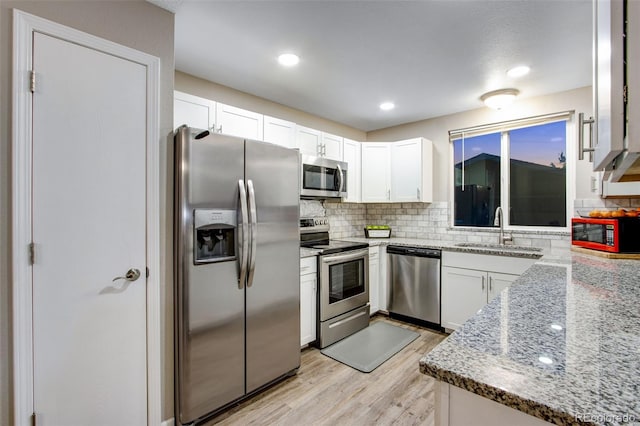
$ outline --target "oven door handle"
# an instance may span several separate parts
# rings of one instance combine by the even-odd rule
[[[321,260],[323,264],[328,264],[339,263],[343,262],[357,259],[362,258],[366,256],[368,257],[368,249],[362,249],[364,250],[359,250],[355,252],[350,252],[349,254],[341,255],[327,255],[321,256],[322,260]]]

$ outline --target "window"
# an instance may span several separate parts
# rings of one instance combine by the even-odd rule
[[[450,132],[453,149],[454,171],[454,226],[494,227],[496,207],[502,206],[506,226],[521,227],[567,227],[566,120],[571,116],[568,112],[548,118],[538,118],[462,131]]]

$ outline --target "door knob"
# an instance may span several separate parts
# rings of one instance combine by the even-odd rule
[[[123,279],[131,282],[136,281],[140,276],[140,270],[138,269],[133,268],[128,270],[125,276],[116,277],[111,281],[115,281]]]

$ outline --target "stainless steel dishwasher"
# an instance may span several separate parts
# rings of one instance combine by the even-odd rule
[[[428,326],[440,329],[441,320],[440,315],[440,270],[441,250],[416,247],[389,245],[386,250],[389,256],[389,281],[388,310],[391,316],[395,316],[401,319],[417,320],[421,322],[426,322]]]

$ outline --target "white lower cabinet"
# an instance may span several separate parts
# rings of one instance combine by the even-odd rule
[[[535,259],[444,251],[442,257],[441,286],[441,314],[442,326],[448,329],[456,330],[461,327],[463,323],[474,315],[504,289],[510,285],[527,269],[534,263]]]
[[[301,266],[300,271],[301,275],[300,282],[300,319],[301,347],[302,347],[316,340],[317,312],[316,314],[317,294],[317,257],[306,257],[301,259]]]
[[[379,297],[380,292],[379,288],[381,282],[379,270],[379,260],[380,246],[369,246],[369,289],[370,311],[371,316],[380,310]]]
[[[380,311],[387,312],[388,308],[388,297],[390,281],[387,274],[388,256],[386,250],[386,245],[381,245],[379,248],[379,292],[378,307]]]

